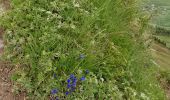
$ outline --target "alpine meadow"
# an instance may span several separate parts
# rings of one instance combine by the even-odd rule
[[[167,45],[170,49],[170,36],[164,37],[159,33],[155,33],[160,30],[160,23],[155,21],[161,18],[155,14],[152,19],[149,10],[145,11],[141,8],[151,4],[143,0],[9,0],[9,7],[2,12],[0,8],[0,34],[0,38],[2,34],[3,45],[2,54],[0,51],[0,67],[5,65],[5,69],[12,69],[9,79],[13,96],[12,99],[6,99],[2,97],[2,100],[168,100],[167,92],[163,83],[170,87],[170,77],[168,83],[161,80],[166,81],[168,75],[170,76],[170,70],[165,72],[162,71],[163,66],[156,66],[160,63],[151,50],[153,41],[158,41],[157,37],[168,41]],[[23,99],[16,99],[17,95],[21,94],[24,94]],[[0,0],[2,4],[6,0]],[[1,88],[0,90],[0,100],[1,100]],[[162,0],[154,0],[158,2]],[[151,26],[154,22],[155,26]],[[164,24],[166,21],[162,21]],[[170,63],[167,60],[166,63]],[[0,77],[8,75],[6,74]]]

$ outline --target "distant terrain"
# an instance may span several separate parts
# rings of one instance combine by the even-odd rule
[[[168,68],[168,66],[170,66],[169,62],[167,61],[170,61],[169,52],[170,52],[168,48],[170,48],[170,1],[168,0],[147,0],[147,6],[145,6],[146,9],[147,7],[149,11],[152,12],[153,16],[152,20],[149,22],[153,25],[157,27],[156,28],[154,32],[152,33],[154,34],[153,36],[156,41],[153,45],[152,48],[153,49],[155,49],[154,55],[153,55],[156,59],[156,60],[160,65],[161,66],[164,68],[164,67]],[[169,68],[170,70],[170,67]]]
[[[155,27],[152,33],[152,37],[153,37],[155,41],[153,43],[151,47],[151,49],[152,55],[156,66],[157,65],[159,67],[160,71],[160,73],[159,73],[161,77],[160,82],[165,90],[168,97],[170,98],[170,0],[148,0],[147,2],[147,6],[144,6],[153,14],[151,22],[150,20],[150,25]]]
[[[169,30],[170,26],[170,1],[168,0],[148,0],[148,4],[147,8],[151,8],[149,9],[157,13],[156,17],[154,17],[151,21],[152,23],[162,27],[168,28]]]

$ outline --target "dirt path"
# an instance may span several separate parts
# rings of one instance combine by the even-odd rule
[[[9,63],[5,63],[1,61],[0,62],[0,100],[26,100],[25,97],[25,93],[21,93],[17,95],[16,96],[13,92],[13,84],[11,80],[10,79],[11,74],[12,76],[13,70],[13,65],[12,67]],[[3,48],[4,44],[3,43],[2,36],[0,36],[0,58],[3,52]],[[2,32],[0,28],[0,35],[2,35],[2,34],[3,30]]]
[[[12,71],[12,66],[8,66],[10,65],[3,63],[1,60],[0,63],[0,100],[15,100],[12,92],[12,81],[11,83],[10,78]],[[3,32],[1,28],[0,31],[0,36],[1,34],[0,39],[0,58],[3,52],[3,48],[4,44],[3,46],[2,34]]]
[[[13,69],[13,67],[8,64],[3,62],[0,59],[0,100],[25,100],[24,96],[22,95],[16,95],[18,96],[14,95],[12,88],[13,90],[13,85],[10,79],[10,77],[13,71],[12,67]],[[9,4],[8,0],[1,0],[0,3],[0,17],[4,12],[4,10],[9,8]],[[1,27],[0,28],[0,58],[3,52],[3,48],[4,46],[2,37],[3,31]]]
[[[12,87],[12,85],[9,79],[11,69],[5,68],[7,67],[4,63],[3,64],[1,60],[0,62],[0,100],[13,100],[12,91],[11,85]],[[2,36],[3,31],[1,27],[0,30],[0,58],[3,52],[3,45],[4,47],[3,43]],[[4,8],[5,9],[3,4],[1,1],[0,6],[0,14],[1,16],[4,12]]]
[[[9,63],[4,63],[0,62],[0,100],[26,100],[25,98],[25,94],[23,93],[21,93],[17,95],[14,94],[13,89],[13,83],[10,79],[11,74],[12,76],[13,71],[13,67],[8,64]]]
[[[151,48],[152,54],[153,57],[156,63],[157,63],[160,68],[161,65],[161,69],[166,70],[170,70],[170,49],[167,48],[163,45],[159,43],[154,42]]]
[[[9,79],[9,78],[11,74],[12,69],[6,67],[8,66],[4,65],[6,64],[0,63],[0,100],[15,100],[13,98],[12,87],[12,83]]]

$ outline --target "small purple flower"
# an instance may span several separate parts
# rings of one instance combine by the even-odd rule
[[[53,94],[53,95],[57,93],[59,91],[57,89],[53,89],[52,91],[51,89],[51,94]]]
[[[66,96],[70,94],[69,93],[68,91],[66,92],[65,93]]]
[[[85,55],[84,54],[80,54],[80,59],[84,59],[85,57]]]
[[[84,81],[85,79],[84,75],[83,77],[80,78],[81,81]]]

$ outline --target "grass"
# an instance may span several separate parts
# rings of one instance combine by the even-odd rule
[[[156,78],[156,73],[157,71],[150,60],[151,59],[146,47],[144,45],[142,34],[147,22],[145,18],[138,11],[135,0],[124,1],[120,0],[73,0],[40,0],[36,1],[24,0],[13,0],[11,3],[12,9],[1,18],[1,25],[6,29],[6,33],[4,37],[5,44],[4,60],[9,61],[16,65],[16,71],[12,78],[16,87],[13,89],[17,92],[22,91],[26,91],[29,99],[37,100],[52,99],[56,98],[70,100],[74,100],[76,99],[83,100],[87,99],[92,100],[96,99],[101,100],[105,99],[124,100],[130,99],[132,100],[141,99],[145,100],[149,99],[158,100],[164,100],[166,97]],[[138,29],[133,30],[133,23],[137,21]]]

